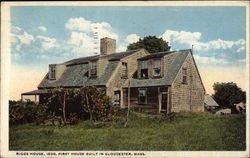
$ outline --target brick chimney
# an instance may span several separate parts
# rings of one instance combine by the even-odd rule
[[[100,54],[102,55],[106,55],[110,54],[115,53],[116,49],[116,40],[106,37],[104,39],[103,37],[100,41]]]

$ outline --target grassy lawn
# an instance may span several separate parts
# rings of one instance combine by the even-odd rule
[[[178,150],[191,151],[198,150],[207,151],[216,150],[220,151],[229,150],[245,150],[245,117],[241,115],[237,115],[223,116],[221,117],[206,113],[183,113],[173,114],[169,116],[154,115],[132,112],[128,123],[128,127],[124,128],[122,125],[126,117],[119,117],[116,121],[108,122],[101,122],[93,123],[86,121],[76,125],[60,127],[30,124],[26,124],[11,126],[9,134],[10,140],[10,150],[68,150],[139,150],[162,151],[172,151]]]

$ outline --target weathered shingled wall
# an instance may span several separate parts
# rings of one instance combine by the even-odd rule
[[[204,99],[205,91],[203,87],[202,83],[199,77],[197,69],[196,69],[194,61],[191,55],[192,54],[189,54],[186,59],[179,72],[171,88],[171,93],[170,91],[171,99],[171,112],[190,111],[196,112],[203,111],[204,111]],[[182,68],[186,68],[187,70],[187,84],[182,83]]]
[[[106,91],[107,95],[111,97],[112,101],[114,100],[114,91],[120,90],[121,93],[121,107],[123,108],[125,107],[123,103],[123,99],[124,99],[122,96],[125,96],[123,95],[122,86],[123,88],[126,83],[126,86],[129,78],[131,78],[133,74],[137,71],[138,63],[137,64],[137,59],[145,56],[148,54],[145,50],[140,50],[140,51],[122,59],[118,66],[117,70],[114,73],[113,71],[113,76],[111,77],[109,82],[107,83],[107,87]],[[128,79],[126,79],[122,78],[121,79],[122,71],[122,62],[126,62],[128,67],[127,66],[128,74]]]

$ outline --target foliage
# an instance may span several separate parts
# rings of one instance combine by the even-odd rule
[[[36,116],[36,112],[35,110],[36,104],[34,103],[28,102],[30,103],[22,102],[11,102],[9,108],[9,122],[11,125],[16,124],[25,123],[34,121],[34,120]]]
[[[112,119],[114,112],[113,104],[108,96],[106,96],[105,92],[98,89],[94,87],[86,87],[78,89],[62,88],[50,89],[50,95],[46,104],[42,104],[36,105],[35,103],[28,100],[27,102],[15,101],[9,101],[10,108],[9,109],[10,124],[17,124],[36,121],[37,124],[48,124],[57,125],[62,126],[68,124],[74,124],[78,123],[80,119],[84,120],[89,119],[92,121],[104,120],[108,120]]]
[[[51,96],[49,99],[47,104],[50,110],[53,117],[58,116],[56,117],[61,117],[64,123],[64,124],[69,123],[72,121],[76,121],[79,118],[86,119],[90,119],[91,121],[104,120],[105,118],[109,118],[112,115],[113,111],[113,106],[111,101],[109,97],[102,91],[94,87],[82,87],[84,88],[76,89],[72,89],[60,88],[51,90]],[[75,117],[71,116],[70,116],[73,112]],[[74,120],[72,120],[74,117]]]
[[[147,36],[142,39],[139,39],[139,41],[135,43],[129,44],[127,48],[127,50],[132,50],[140,48],[144,48],[145,49],[151,53],[166,51],[169,51],[170,49],[170,45],[169,47],[168,42],[165,42],[162,38],[158,38],[155,36]]]
[[[80,103],[78,98],[79,90],[74,89],[56,88],[57,89],[52,89],[50,92],[51,95],[48,100],[47,105],[52,116],[52,123],[55,124],[55,117],[60,117],[62,118],[64,126],[67,122],[67,119],[71,113],[76,113],[81,114],[79,113],[83,110],[80,109]]]
[[[110,117],[113,113],[114,110],[113,105],[109,97],[107,96],[106,96],[105,92],[97,89],[98,88],[92,87],[84,87],[80,89],[80,93],[81,105],[85,112],[87,112],[89,115],[89,119],[92,121],[103,120],[106,118]]]
[[[88,121],[81,121],[78,125],[66,126],[60,128],[52,126],[48,126],[31,124],[26,124],[11,126],[9,131],[10,135],[10,150],[47,150],[52,151],[56,150],[60,151],[67,150],[113,150],[118,151],[125,150],[148,151],[215,151],[235,151],[239,150],[244,151],[246,148],[246,117],[242,115],[218,116],[208,113],[174,113],[168,116],[160,115],[155,115],[135,112],[131,111],[129,127],[124,128],[122,122],[126,113],[120,115],[116,115],[117,120],[108,122],[98,121],[94,122]]]
[[[72,112],[69,116],[68,121],[70,125],[72,125],[77,124],[80,120],[77,114],[75,113],[72,114]]]
[[[39,104],[35,106],[34,110],[35,116],[33,121],[36,121],[37,124],[43,124],[45,121],[46,120],[50,118],[51,116],[49,112],[48,107],[46,104]]]
[[[238,87],[236,83],[230,82],[226,83],[222,82],[223,83],[216,82],[218,83],[214,83],[213,87],[214,91],[214,93],[212,96],[215,100],[221,107],[225,107],[232,108],[234,107],[234,104],[242,102],[246,103],[246,92],[244,91],[242,91],[242,89]]]

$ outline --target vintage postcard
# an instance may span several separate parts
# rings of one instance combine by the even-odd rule
[[[161,1],[149,2],[113,2],[1,2],[1,148],[0,155],[7,158],[11,157],[235,157],[249,157],[249,3],[245,1],[219,1],[189,2],[179,1],[165,2]]]

